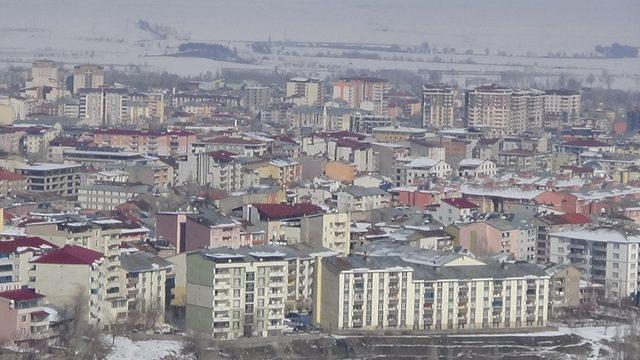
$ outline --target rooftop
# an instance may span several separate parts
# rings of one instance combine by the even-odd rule
[[[0,297],[3,298],[16,301],[25,301],[39,299],[45,296],[38,293],[31,289],[23,288],[21,289],[12,290],[0,292]]]
[[[53,264],[76,265],[90,265],[97,261],[103,257],[102,253],[78,246],[74,245],[68,245],[64,247],[50,252],[31,261],[32,263],[43,264]]]
[[[472,202],[464,198],[447,198],[440,200],[443,202],[447,204],[455,207],[459,209],[474,209],[479,207],[479,206]]]
[[[291,205],[287,204],[253,204],[251,205],[259,211],[262,215],[271,220],[285,219],[290,218],[295,218],[323,213],[324,211],[319,207],[315,205],[304,203]]]

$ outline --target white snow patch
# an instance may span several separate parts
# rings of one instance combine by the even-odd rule
[[[107,356],[107,360],[126,360],[130,359],[143,360],[157,360],[172,354],[180,354],[182,345],[180,341],[162,340],[131,341],[131,339],[124,337],[116,337],[114,345],[110,354]],[[111,339],[109,338],[107,343],[111,344]]]

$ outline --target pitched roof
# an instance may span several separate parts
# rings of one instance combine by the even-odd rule
[[[59,247],[39,237],[17,237],[12,240],[8,241],[0,241],[0,253],[6,254],[15,252],[20,248],[47,249],[55,249]]]
[[[0,297],[3,298],[12,300],[17,301],[24,301],[38,299],[45,296],[38,293],[31,289],[23,288],[22,289],[10,290],[11,291],[0,292]]]
[[[32,263],[49,264],[82,265],[90,265],[103,257],[102,253],[85,248],[73,245],[68,245],[64,247],[53,251],[39,257],[31,261]]]
[[[574,140],[569,140],[563,143],[563,145],[567,146],[588,147],[606,147],[610,146],[610,145],[604,142],[594,139],[572,139]]]
[[[472,202],[464,198],[447,198],[440,200],[443,202],[459,209],[467,209],[478,208],[479,206]]]
[[[123,268],[129,272],[137,273],[151,271],[158,269],[168,269],[173,266],[172,263],[156,255],[142,251],[129,254],[121,254],[121,264]]]
[[[321,213],[323,212],[322,208],[315,205],[304,203],[291,205],[287,204],[252,204],[260,213],[269,219],[281,219],[294,218]]]

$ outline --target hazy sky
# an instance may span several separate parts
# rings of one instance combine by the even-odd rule
[[[541,53],[565,50],[569,52],[591,50],[595,44],[616,41],[640,46],[640,0],[369,0],[178,0],[1,0],[0,23],[0,49],[10,46],[6,29],[36,27],[52,32],[61,38],[82,34],[88,36],[109,36],[136,39],[145,36],[134,29],[133,24],[139,19],[169,25],[197,40],[219,39],[242,40],[266,40],[269,36],[273,39],[373,42],[412,44],[428,41],[438,46],[481,49],[487,47],[521,53],[529,50]]]

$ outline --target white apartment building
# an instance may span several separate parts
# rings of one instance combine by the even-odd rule
[[[396,186],[415,185],[433,178],[444,178],[451,174],[452,170],[451,166],[447,163],[441,160],[424,157],[408,157],[397,159],[395,179]]]
[[[369,254],[351,255],[347,257],[323,259],[319,273],[321,280],[316,283],[319,289],[314,311],[314,321],[322,328],[336,332],[354,330],[445,330],[542,327],[547,325],[549,276],[534,264],[524,263],[499,264],[482,262],[465,255],[435,251],[420,250],[419,254],[410,259],[405,256],[377,256]],[[388,254],[394,251],[384,250]]]
[[[443,85],[430,85],[422,87],[422,111],[423,127],[427,128],[427,127],[440,129],[453,127],[454,121],[454,114],[455,106],[454,101],[457,92],[454,87]]]
[[[185,155],[178,162],[178,183],[196,183],[202,186],[206,186],[231,192],[237,191],[245,187],[243,167],[240,161],[236,159],[237,155],[229,152],[220,150],[220,151],[207,152]]]
[[[590,229],[586,228],[556,232],[549,234],[549,259],[552,263],[563,264],[571,264],[582,271],[582,280],[584,280],[604,285],[607,298],[620,298],[635,294],[638,288],[638,249],[640,245],[640,236],[627,234],[621,230],[605,229]]]
[[[468,158],[460,161],[458,165],[457,174],[460,177],[468,178],[491,177],[495,176],[497,172],[497,168],[496,164],[492,161],[488,160],[484,160],[472,158]]]
[[[545,126],[553,126],[557,127],[577,125],[581,125],[581,95],[579,91],[565,90],[563,89],[547,90],[544,96],[544,108]]]
[[[380,208],[388,207],[390,202],[390,195],[385,191],[379,188],[368,188],[357,186],[351,186],[336,194],[337,202],[337,210],[341,212],[356,211],[367,211]]]
[[[348,255],[350,247],[350,212],[331,212],[303,217],[300,221],[300,242],[312,243],[316,246],[321,246],[340,254]]]
[[[257,336],[262,337],[280,335],[284,328],[284,319],[288,288],[287,284],[288,263],[283,252],[252,251],[245,255],[222,249],[215,249],[187,254],[186,265],[186,325],[189,332],[206,335],[216,339],[230,340],[245,336]]]
[[[80,101],[79,117],[85,121],[88,125],[97,126],[117,126],[126,121],[129,117],[129,112],[128,108],[129,96],[126,89],[116,88],[111,88],[91,89],[86,88],[78,90]]]
[[[297,105],[316,106],[324,104],[324,95],[323,82],[321,79],[317,79],[302,77],[296,77],[288,80],[286,84],[286,91],[285,96],[292,99]]]
[[[74,67],[73,76],[73,93],[77,94],[80,89],[91,88],[101,88],[104,84],[104,69],[102,66],[90,64],[85,64],[83,65],[78,65]]]
[[[136,196],[140,194],[148,194],[153,192],[153,187],[149,185],[143,184],[113,183],[92,183],[94,184],[83,185],[78,188],[78,202],[83,209],[102,210],[115,210],[116,207],[131,200]]]

